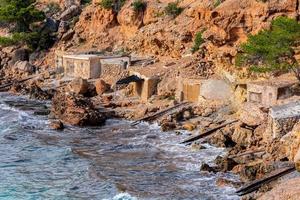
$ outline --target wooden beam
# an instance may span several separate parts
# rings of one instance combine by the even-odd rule
[[[279,178],[296,170],[294,166],[290,167],[289,167],[282,169],[278,170],[271,174],[261,179],[253,181],[246,185],[242,187],[238,190],[234,193],[236,193],[240,196],[242,196],[250,193],[257,190],[263,185],[271,182]]]
[[[239,121],[237,120],[234,120],[227,122],[216,127],[206,131],[201,134],[194,136],[191,137],[187,139],[180,143],[183,144],[190,143],[192,142],[208,136],[215,132],[216,131],[228,125]]]
[[[174,106],[168,108],[164,110],[158,112],[152,115],[141,118],[137,120],[130,124],[133,126],[134,126],[142,122],[143,121],[150,121],[150,120],[152,121],[157,118],[167,113],[172,110],[180,107],[184,105],[188,105],[188,102],[185,102],[178,104]]]

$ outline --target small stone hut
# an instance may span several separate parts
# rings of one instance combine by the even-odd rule
[[[210,100],[225,101],[229,101],[232,96],[232,90],[230,85],[225,81],[221,79],[198,79],[182,78],[178,78],[178,84],[177,99],[180,101],[185,101],[197,103],[201,101],[202,100]]]
[[[260,81],[252,82],[247,84],[247,101],[249,102],[258,103],[267,108],[268,108],[277,104],[279,100],[285,99],[290,97],[294,95],[293,94],[291,87],[292,86],[298,82],[296,79],[274,79],[272,80]]]
[[[269,111],[269,120],[268,118],[269,131],[266,132],[270,134],[265,136],[269,140],[275,139],[276,138],[281,137],[287,133],[292,130],[293,126],[300,120],[300,102],[298,99],[298,101],[276,106],[273,106]]]
[[[56,68],[59,73],[64,73],[65,76],[70,77],[80,77],[86,79],[90,79],[99,78],[103,74],[116,76],[116,72],[119,72],[126,69],[130,66],[131,62],[131,56],[105,56],[94,54],[78,54],[60,51],[55,51],[55,62]]]
[[[142,80],[133,83],[133,91],[134,95],[140,97],[141,100],[145,102],[153,95],[157,93],[157,85],[159,81],[160,80],[158,76],[152,75],[154,76],[147,76],[135,71],[131,71],[130,74],[130,75],[134,75],[140,78]]]
[[[197,102],[199,101],[200,92],[200,88],[203,80],[199,79],[195,79],[179,78],[178,83],[177,99],[180,101]]]
[[[86,79],[88,79],[99,78],[101,74],[101,65],[99,57],[94,55],[64,55],[63,58],[63,66],[65,74],[66,75],[72,77],[80,77]]]

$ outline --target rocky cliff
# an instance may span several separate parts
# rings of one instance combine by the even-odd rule
[[[58,19],[60,19],[59,30],[59,39],[53,49],[62,49],[72,51],[124,51],[143,56],[153,56],[162,58],[171,57],[178,59],[190,54],[196,32],[203,32],[203,38],[206,42],[201,46],[205,53],[205,61],[212,61],[216,67],[216,72],[224,75],[224,70],[231,72],[239,72],[237,78],[242,78],[249,75],[242,70],[238,71],[233,66],[234,62],[234,58],[238,50],[239,44],[247,40],[248,34],[254,34],[269,27],[271,20],[278,16],[288,16],[294,18],[298,18],[299,14],[299,0],[271,0],[267,1],[257,0],[229,0],[221,1],[199,0],[183,0],[177,5],[184,10],[176,17],[168,16],[165,12],[165,7],[173,0],[167,0],[155,1],[149,0],[145,1],[147,4],[146,9],[142,11],[135,11],[132,5],[133,0],[128,0],[125,4],[118,12],[102,8],[99,4],[100,0],[94,0],[83,6],[79,6],[80,1],[74,0],[54,0],[61,6],[62,10]],[[51,64],[53,54],[50,54],[47,64]],[[51,1],[41,0],[42,4],[46,4]]]

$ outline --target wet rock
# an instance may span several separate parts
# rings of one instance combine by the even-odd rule
[[[258,126],[267,120],[267,114],[262,111],[258,105],[252,103],[248,103],[243,104],[240,110],[240,115],[239,117],[240,121],[249,126]]]
[[[252,142],[253,132],[252,130],[238,126],[235,130],[232,136],[232,140],[239,145],[243,147],[247,147],[251,145]]]
[[[232,187],[236,187],[236,188],[241,186],[242,183],[240,182],[238,182],[230,180],[223,178],[218,178],[216,182],[216,185],[219,187],[228,187],[228,186]]]
[[[9,91],[10,92],[14,94],[24,94],[22,95],[28,94],[28,90],[24,84],[21,84],[16,82],[15,84],[14,82]]]
[[[106,83],[103,79],[97,79],[95,83],[96,91],[98,95],[100,95],[104,94],[104,93],[109,91],[110,89],[110,85]]]
[[[90,125],[91,126],[96,126],[103,125],[106,120],[106,116],[102,113],[95,109],[90,99],[85,97],[81,95],[69,94],[62,92],[57,92],[52,100],[52,113],[54,117],[61,120],[66,123],[71,125],[86,126]]]
[[[228,157],[224,157],[218,156],[215,161],[215,163],[218,167],[217,166],[219,172],[220,171],[224,172],[228,171],[231,171],[238,163],[236,162],[232,159]]]
[[[88,91],[89,87],[89,84],[86,79],[78,78],[75,79],[70,82],[70,83],[68,87],[69,87],[69,91],[76,94],[77,95],[82,94],[80,95],[85,95]]]
[[[56,121],[52,121],[50,124],[50,128],[54,130],[63,130],[64,128],[64,127],[63,123],[59,120],[54,120]]]
[[[39,110],[34,112],[35,115],[46,116],[50,114],[50,111],[45,109],[46,110]]]
[[[191,149],[193,151],[198,151],[202,149],[206,149],[207,148],[198,142],[194,142],[193,144],[192,142]]]
[[[53,93],[42,90],[37,84],[34,83],[30,85],[28,91],[29,95],[31,99],[45,100],[49,100],[52,99],[53,95]]]
[[[220,130],[217,131],[217,132],[210,137],[206,139],[207,142],[212,145],[219,147],[231,147],[235,145],[235,144],[232,140],[228,135],[224,134],[224,132]]]
[[[214,173],[218,171],[213,167],[209,166],[209,165],[205,163],[201,165],[200,170],[201,171],[214,172]]]
[[[165,121],[167,122],[162,122],[161,125],[161,130],[165,132],[167,131],[174,130],[176,127],[176,123],[172,122]]]

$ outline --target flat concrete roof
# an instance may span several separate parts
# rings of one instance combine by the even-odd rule
[[[286,77],[284,78],[279,78],[266,80],[260,81],[255,81],[247,83],[249,85],[268,86],[273,87],[278,87],[278,88],[291,86],[299,82],[296,78],[292,77],[286,78]]]
[[[121,60],[123,58],[130,58],[130,56],[118,56],[120,55],[112,56],[105,56],[93,54],[65,54],[61,56],[65,57],[63,58],[79,59],[83,59],[87,60],[91,58],[97,58],[103,60],[113,60],[111,61],[117,60]]]
[[[270,112],[270,116],[275,119],[280,119],[296,117],[300,117],[300,101],[295,101],[297,102],[293,102],[282,105],[275,106],[271,107]]]
[[[80,55],[64,55],[63,58],[77,59],[88,60],[92,58],[98,58],[98,56],[94,55],[82,54],[78,54]]]

